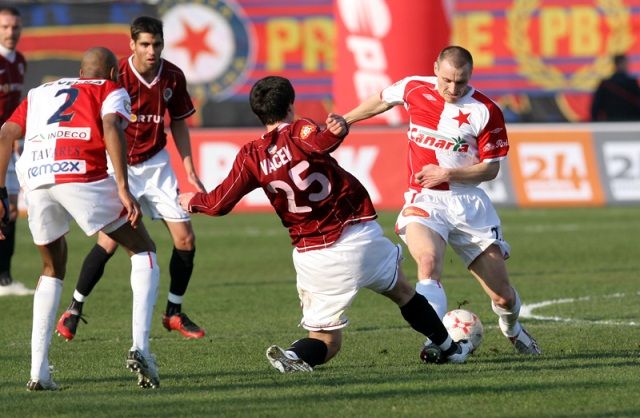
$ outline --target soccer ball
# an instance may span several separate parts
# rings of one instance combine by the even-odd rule
[[[482,323],[477,315],[467,310],[461,309],[456,309],[446,313],[442,321],[448,332],[454,341],[458,341],[462,339],[467,339],[473,345],[473,349],[476,350],[480,345],[482,341],[484,332]]]

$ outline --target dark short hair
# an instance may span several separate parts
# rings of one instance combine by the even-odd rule
[[[2,14],[6,13],[16,17],[21,17],[21,15],[18,9],[14,7],[10,6],[8,6],[0,5],[0,14]]]
[[[613,60],[614,64],[616,67],[621,65],[624,64],[627,60],[627,58],[625,54],[617,54],[613,56]]]
[[[250,105],[252,110],[264,125],[275,123],[285,119],[289,110],[289,106],[293,104],[295,99],[295,92],[293,87],[289,80],[285,78],[277,76],[267,76],[257,81],[253,86],[250,93]]]
[[[149,33],[153,35],[160,35],[161,38],[164,39],[163,32],[163,24],[161,20],[152,17],[146,16],[140,16],[133,21],[130,26],[131,38],[132,40],[136,41],[141,33]]]
[[[468,63],[473,70],[473,58],[470,52],[466,49],[459,46],[454,45],[446,47],[442,50],[438,56],[437,61],[439,63],[446,59],[450,61],[452,65],[456,68],[461,68]]]

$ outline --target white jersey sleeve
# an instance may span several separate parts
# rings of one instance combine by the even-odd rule
[[[408,93],[406,89],[409,82],[414,80],[429,81],[433,81],[434,77],[412,76],[407,77],[398,81],[384,89],[381,93],[381,99],[388,104],[397,105],[405,103],[405,97]]]
[[[103,103],[101,111],[101,115],[104,119],[104,116],[111,113],[115,113],[121,116],[123,129],[126,128],[131,117],[131,103],[129,95],[124,88],[120,88],[113,91],[108,95]]]

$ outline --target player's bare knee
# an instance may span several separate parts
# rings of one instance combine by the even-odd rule
[[[437,264],[437,260],[435,254],[429,253],[425,253],[417,256],[416,259],[416,264],[417,262],[419,272],[423,274],[427,277],[431,277],[436,270]]]
[[[195,247],[195,235],[192,233],[188,233],[188,234],[180,236],[173,237],[175,249],[176,248],[179,250],[188,251],[192,251]]]

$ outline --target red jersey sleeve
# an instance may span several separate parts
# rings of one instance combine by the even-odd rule
[[[491,102],[488,106],[489,114],[488,122],[478,135],[477,142],[479,157],[480,161],[490,162],[500,160],[508,154],[509,146],[507,132],[502,111],[495,103]]]
[[[220,185],[208,193],[196,193],[189,203],[190,211],[194,213],[202,213],[213,216],[221,216],[226,214],[232,210],[242,197],[260,186],[259,181],[254,174],[252,168],[256,166],[252,159],[246,144],[237,155],[230,172]]]
[[[167,107],[171,120],[179,120],[184,119],[195,113],[195,108],[188,93],[186,79],[183,72],[173,65],[171,71],[175,72],[175,90],[171,99],[168,103]]]
[[[26,129],[26,124],[28,105],[28,100],[25,98],[14,111],[7,121],[16,123],[22,128],[23,134]]]
[[[291,136],[293,140],[297,142],[304,151],[310,154],[328,154],[334,151],[341,143],[346,135],[340,137],[336,136],[327,129],[322,130],[313,122],[307,119],[301,119],[293,123],[291,130]]]

